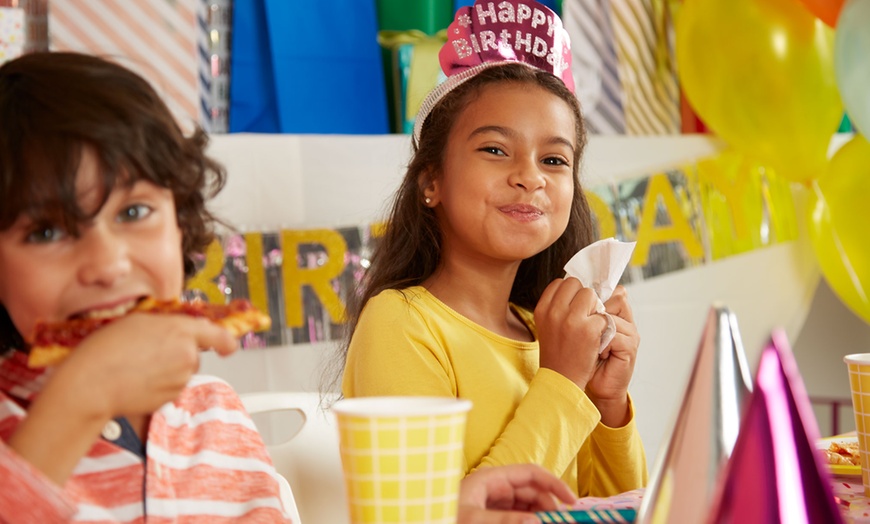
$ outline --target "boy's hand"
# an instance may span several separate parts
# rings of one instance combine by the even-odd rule
[[[562,481],[540,466],[532,464],[513,465],[484,468],[477,470],[463,479],[460,487],[458,524],[497,524],[541,522],[528,512],[556,510],[558,501],[571,504],[576,498],[570,488]]]
[[[106,421],[116,416],[139,417],[151,414],[161,406],[177,397],[199,367],[199,350],[210,348],[225,356],[236,350],[237,342],[226,330],[203,319],[179,315],[159,315],[136,313],[107,325],[88,337],[54,370],[41,393],[30,406],[27,416],[9,439],[8,446],[59,485],[64,484],[76,465],[97,438]]]
[[[103,328],[86,338],[57,370],[55,379],[71,379],[76,386],[72,391],[87,405],[103,410],[102,416],[150,414],[164,404],[175,399],[199,367],[199,352],[204,349],[212,349],[222,355],[229,355],[237,349],[238,343],[227,330],[201,318],[194,318],[183,315],[159,315],[134,313]]]

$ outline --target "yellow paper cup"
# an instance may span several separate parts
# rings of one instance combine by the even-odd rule
[[[472,405],[470,401],[443,397],[364,397],[340,400],[332,407],[338,422],[341,456],[347,490],[351,522],[357,524],[405,523],[452,524],[456,522],[459,482],[463,473],[463,447],[467,414]]]
[[[844,361],[847,365],[848,369],[853,408],[855,419],[858,444],[861,462],[862,478],[865,496],[870,497],[870,353],[852,354],[844,357]]]

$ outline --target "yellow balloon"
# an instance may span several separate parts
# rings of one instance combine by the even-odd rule
[[[843,112],[833,69],[834,32],[794,0],[686,0],[680,9],[676,25],[676,48],[679,77],[688,100],[707,125],[737,150],[751,155],[775,168],[780,175],[794,181],[808,181],[820,175],[826,163],[829,141],[838,128]]]
[[[870,324],[870,245],[867,241],[867,200],[870,193],[870,144],[862,135],[857,135],[834,155],[826,172],[818,180],[814,180],[811,205],[810,235],[814,250],[825,278],[842,301],[861,318]]]

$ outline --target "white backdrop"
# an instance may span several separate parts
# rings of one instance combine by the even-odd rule
[[[631,391],[637,405],[637,420],[651,466],[659,448],[668,433],[686,383],[710,304],[717,299],[732,309],[737,316],[750,365],[754,368],[758,355],[773,327],[783,327],[792,341],[796,340],[809,310],[820,276],[805,234],[799,240],[757,250],[705,266],[674,272],[629,286],[629,293],[642,341]],[[214,135],[210,152],[228,167],[228,185],[212,207],[221,216],[243,230],[264,230],[354,226],[383,218],[388,200],[401,178],[410,153],[410,139],[404,135],[364,136]],[[588,186],[638,177],[715,153],[722,145],[704,136],[652,137],[648,138],[592,136],[584,160],[582,183]],[[208,354],[203,357],[203,371],[226,378],[239,392],[270,390],[317,390],[320,386],[320,366],[334,348],[330,342],[243,351],[225,360]],[[825,394],[842,394],[842,388],[830,388]],[[862,340],[870,352],[870,335]]]

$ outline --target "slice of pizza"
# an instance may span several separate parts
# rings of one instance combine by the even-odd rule
[[[255,308],[248,300],[236,299],[226,304],[215,304],[197,300],[188,302],[176,300],[158,300],[147,297],[129,311],[120,316],[105,318],[76,318],[65,321],[38,323],[30,340],[31,346],[28,358],[28,366],[32,368],[41,368],[57,364],[85,338],[100,328],[122,317],[135,312],[142,312],[156,314],[181,314],[206,319],[225,328],[234,336],[238,338],[248,333],[266,330],[271,327],[271,320],[269,316]]]
[[[861,460],[857,442],[840,443],[836,442],[832,442],[828,448],[824,450],[828,464],[837,465],[861,465]]]

